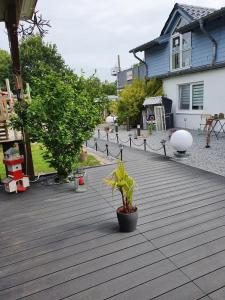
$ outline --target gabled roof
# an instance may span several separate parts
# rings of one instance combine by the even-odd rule
[[[216,19],[221,18],[225,18],[225,7],[222,7],[222,8],[211,13],[201,18],[201,20],[201,21],[205,23],[216,20]],[[179,29],[178,28],[178,32],[183,33],[193,30],[199,27],[199,21],[200,19],[198,19],[184,26]]]
[[[134,52],[142,51],[149,48],[153,46],[160,45],[168,42],[169,40],[169,35],[163,35],[165,36],[161,36],[151,41],[141,45],[135,48],[130,50],[129,52],[131,53]]]
[[[165,34],[167,32],[165,32],[168,26],[176,11],[179,10],[186,16],[190,23],[191,22],[201,18],[215,11],[217,9],[190,5],[176,3],[169,16],[161,32],[161,35]]]
[[[195,6],[183,4],[178,4],[178,6],[186,12],[186,13],[194,19],[192,20],[196,20],[205,16],[215,11],[217,9],[212,8],[208,8],[204,7]]]
[[[184,16],[188,23],[189,24],[183,27],[187,27],[193,23],[196,23],[196,20],[198,20],[202,18],[206,18],[208,16],[217,12],[217,10],[213,8],[209,8],[190,5],[176,3],[173,8],[161,32],[160,36],[153,40],[149,42],[143,44],[129,51],[131,54],[131,52],[135,52],[142,51],[151,47],[162,44],[168,42],[169,38],[168,36],[169,36],[168,32],[166,32],[171,23],[171,22],[178,12]]]

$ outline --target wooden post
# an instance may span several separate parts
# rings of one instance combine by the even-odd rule
[[[8,36],[10,45],[11,58],[12,57],[13,72],[15,76],[16,89],[17,97],[18,101],[24,101],[23,96],[23,89],[21,73],[20,62],[19,50],[18,35],[17,31],[18,31],[19,18],[21,10],[22,1],[12,0],[8,4],[7,8],[6,27],[8,32]],[[32,179],[34,178],[34,170],[33,165],[31,148],[28,134],[27,134],[23,128],[22,129],[23,133],[24,145],[20,150],[24,156],[25,160],[24,166],[26,174]]]

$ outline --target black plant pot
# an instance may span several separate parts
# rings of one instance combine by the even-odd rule
[[[138,211],[137,207],[136,210],[134,212],[130,213],[125,213],[121,212],[122,208],[123,207],[119,207],[117,210],[117,216],[119,224],[120,231],[123,232],[131,232],[135,230],[136,230],[137,223],[138,217]]]

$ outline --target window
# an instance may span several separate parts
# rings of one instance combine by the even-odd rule
[[[190,84],[184,84],[179,86],[179,109],[182,110],[203,110],[204,87],[204,84],[202,83],[192,83]]]
[[[180,106],[179,108],[182,110],[186,109],[187,111],[190,107],[190,85],[188,84],[184,84],[186,85],[181,85],[179,88],[179,96],[180,102],[179,100]]]
[[[189,33],[185,33],[182,35],[178,33],[172,36],[171,41],[171,70],[176,70],[178,69],[190,67],[191,63],[191,32],[187,32]]]
[[[200,84],[193,84],[192,87],[192,109],[195,110],[203,110],[203,100],[204,86],[201,82]]]

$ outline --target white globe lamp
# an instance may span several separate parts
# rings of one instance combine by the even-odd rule
[[[171,137],[170,139],[170,143],[174,149],[178,152],[178,154],[184,155],[188,149],[192,146],[193,142],[193,138],[191,134],[188,131],[184,130],[179,130],[175,132],[174,132]]]

